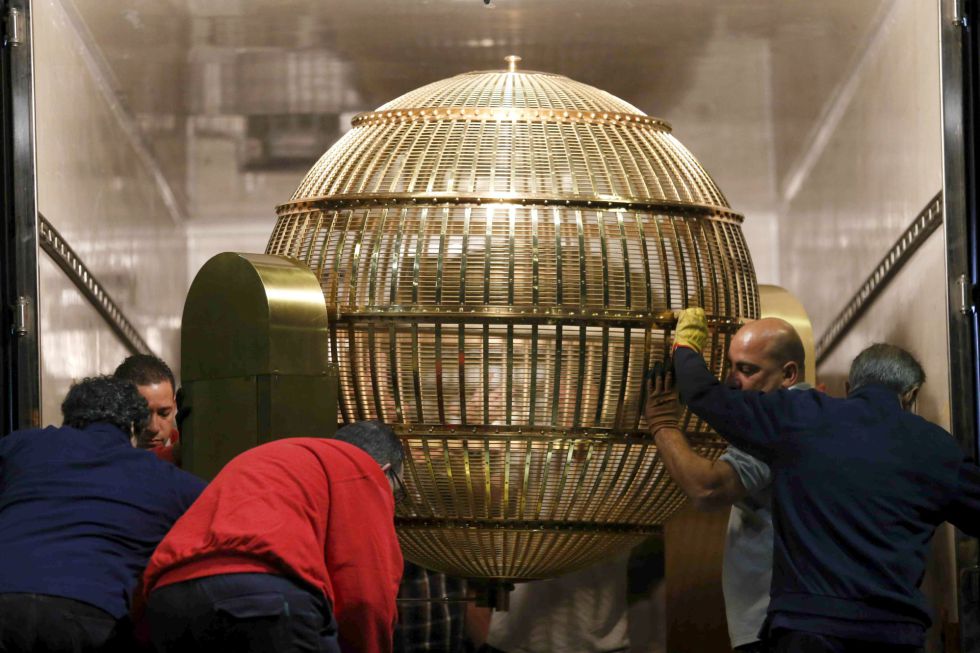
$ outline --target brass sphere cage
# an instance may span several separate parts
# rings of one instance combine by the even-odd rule
[[[318,275],[331,316],[330,351],[340,370],[339,410],[344,421],[379,419],[393,426],[404,442],[407,497],[397,508],[397,525],[406,557],[427,567],[462,577],[517,580],[551,577],[581,567],[656,532],[684,499],[667,474],[642,420],[646,370],[669,352],[674,310],[693,305],[706,309],[713,338],[704,354],[712,371],[721,376],[729,337],[744,319],[759,317],[758,288],[738,216],[692,154],[672,136],[670,126],[606,92],[558,75],[516,69],[513,58],[509,70],[468,73],[430,84],[352,119],[353,128],[323,155],[279,213],[266,252],[300,258]],[[719,456],[723,444],[703,425],[687,414],[683,422],[696,450],[710,458]]]

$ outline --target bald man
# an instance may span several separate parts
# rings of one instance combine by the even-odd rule
[[[731,445],[716,462],[699,456],[690,446],[682,432],[674,428],[663,428],[657,418],[656,393],[651,391],[646,408],[647,422],[669,473],[698,510],[713,510],[731,507],[723,564],[723,588],[729,632],[733,649],[742,652],[764,651],[758,636],[768,608],[773,558],[773,534],[771,507],[771,471],[765,463]],[[809,385],[804,382],[805,356],[803,344],[797,332],[787,321],[777,318],[763,318],[743,326],[732,339],[728,352],[730,371],[728,384],[738,389],[770,392],[781,388],[808,389]]]

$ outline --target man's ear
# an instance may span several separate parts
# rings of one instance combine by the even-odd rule
[[[800,370],[798,365],[795,361],[791,361],[784,364],[782,368],[782,374],[783,378],[782,387],[787,388],[797,384],[799,382],[800,374]]]
[[[900,395],[900,399],[903,409],[909,411],[913,410],[916,398],[920,388],[920,386],[913,386],[913,387]]]

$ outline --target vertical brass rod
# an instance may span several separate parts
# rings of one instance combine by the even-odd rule
[[[599,365],[600,369],[599,376],[599,384],[596,393],[596,397],[594,425],[597,427],[603,426],[603,421],[602,417],[603,413],[609,367],[609,327],[604,325],[602,328],[601,343],[601,352]]]
[[[423,484],[423,488],[426,484],[437,491],[430,493],[435,499],[437,506],[437,514],[441,515],[454,516],[455,511],[447,509],[447,506],[442,497],[441,492],[438,491],[439,487],[439,478],[435,470],[430,449],[430,442],[428,438],[422,437],[422,451],[426,469],[428,473],[427,483]]]
[[[483,302],[485,306],[491,305],[490,297],[491,275],[491,262],[494,212],[493,207],[484,207],[486,224],[485,228]],[[490,358],[489,325],[484,323],[483,330],[483,353],[482,357],[483,369],[483,424],[491,424],[489,408],[490,382]]]
[[[536,419],[538,360],[538,324],[532,325],[531,336],[530,368],[528,384],[529,388],[528,414],[527,419],[528,424],[534,426]],[[539,256],[538,212],[536,207],[531,207],[531,235],[532,254],[531,258],[532,270],[532,304],[535,311],[539,308],[539,287],[540,283]]]
[[[399,369],[398,342],[395,322],[391,322],[388,327],[389,351],[390,377],[392,397],[395,405],[396,421],[401,424],[406,423],[406,417],[403,411],[402,398],[402,394],[400,384]]]
[[[584,484],[588,470],[592,468],[591,464],[595,447],[595,441],[580,441],[575,444],[575,450],[579,453],[584,443],[587,448],[584,458],[581,462],[577,481],[570,497],[566,505],[565,513],[560,518],[567,521],[572,520],[572,511],[576,508],[581,508],[582,503],[578,501],[579,496]]]
[[[357,354],[355,330],[355,323],[351,322],[347,324],[348,363],[351,371],[351,375],[350,379],[353,392],[353,401],[352,412],[355,420],[361,420],[366,419],[363,394],[361,388],[361,370],[358,368],[362,360]]]
[[[434,329],[434,367],[436,387],[436,396],[438,420],[440,424],[446,424],[444,385],[443,376],[442,325],[436,322]],[[437,306],[442,304],[442,298],[444,263],[446,257],[447,233],[450,210],[448,206],[442,209],[442,220],[440,229],[436,276],[435,285],[434,302]]]
[[[563,464],[562,463],[558,485],[555,491],[554,498],[548,517],[549,520],[554,520],[560,504],[568,477],[568,473],[572,466],[572,462],[575,446],[575,441],[570,439],[563,439],[562,442],[565,449],[565,454]]]
[[[525,438],[523,441],[525,445],[524,454],[523,476],[520,488],[518,518],[523,520],[527,518],[526,511],[528,498],[527,493],[530,486],[529,481],[531,472],[531,468],[533,449],[533,441],[529,438]],[[511,441],[508,438],[508,450]]]
[[[416,418],[417,423],[425,423],[425,416],[423,397],[423,388],[421,378],[422,364],[419,337],[419,325],[418,321],[412,321],[412,372]],[[426,230],[428,215],[428,207],[423,207],[419,215],[418,226],[412,272],[412,285],[411,300],[413,305],[419,305],[419,280],[422,255],[427,245]]]
[[[352,373],[350,380],[354,395],[354,411],[358,420],[366,419],[365,402],[361,386],[361,371],[358,363],[362,361],[369,366],[373,366],[369,356],[366,360],[357,356],[355,323],[349,323],[347,332],[350,369]],[[345,235],[350,231],[351,224],[355,222],[355,216],[359,214],[363,216],[362,228],[356,230],[349,269],[347,304],[351,306],[357,305],[357,292],[361,250],[366,231],[368,211],[362,209],[358,211],[351,211],[351,215]]]
[[[422,396],[421,369],[421,358],[419,342],[419,324],[415,321],[411,326],[411,348],[412,346],[411,364],[413,391],[415,398],[415,423],[425,423]]]
[[[473,470],[470,464],[470,443],[469,438],[464,437],[461,443],[463,450],[463,477],[466,482],[466,504],[469,511],[464,514],[468,517],[476,517],[476,500],[473,494]],[[446,459],[449,460],[449,440],[443,440],[443,449],[446,453]],[[449,478],[453,478],[450,474]]]
[[[684,256],[681,244],[681,238],[677,232],[677,225],[674,216],[667,215],[666,219],[670,226],[670,230],[671,242],[673,250],[676,270],[677,272],[681,295],[678,299],[679,306],[684,308],[689,307],[690,299],[689,287]]]
[[[559,424],[559,408],[563,389],[562,382],[563,360],[563,340],[562,325],[558,324],[555,328],[555,335],[554,356],[555,364],[551,416],[551,424]],[[552,220],[554,225],[555,235],[556,273],[556,303],[560,306],[564,305],[563,286],[563,261],[562,238],[562,216],[558,208],[552,208]]]
[[[367,302],[369,306],[376,306],[380,304],[378,297],[378,276],[379,262],[385,231],[385,225],[390,211],[386,206],[381,212],[378,222],[378,226],[375,231],[368,274],[368,293]],[[371,384],[376,417],[386,422],[390,422],[390,416],[385,414],[382,406],[378,367],[382,359],[374,354],[378,351],[374,325],[369,325],[367,329],[369,350],[368,363],[370,367]]]
[[[600,487],[610,480],[606,478],[606,470],[612,458],[613,449],[618,445],[608,443],[604,445],[602,460],[596,472],[592,486],[587,498],[584,503],[590,511],[588,516],[583,516],[583,520],[595,520],[597,514],[600,510],[608,508],[604,503],[605,497],[600,500],[596,500]]]
[[[623,356],[614,425],[614,430],[620,433],[623,429],[623,424],[626,392],[629,386],[630,375],[631,345],[632,327],[623,327],[623,339],[622,350]]]
[[[467,362],[465,348],[466,341],[464,324],[460,323],[458,327],[458,375],[460,410],[460,419],[462,424],[468,424],[467,404],[468,400],[466,388],[466,366]],[[463,211],[463,229],[460,258],[459,288],[458,299],[459,310],[462,311],[466,301],[467,254],[469,250],[469,242],[470,222],[472,207],[465,207]]]
[[[664,309],[669,309],[674,305],[672,302],[672,293],[671,274],[668,259],[666,240],[663,232],[661,220],[663,216],[659,215],[651,215],[648,222],[652,224],[656,232],[660,267],[660,275],[664,285]]]
[[[338,344],[337,327],[336,322],[330,321],[329,326],[331,335],[330,342],[330,346],[331,356],[334,363],[339,365],[343,372],[344,367],[339,356]],[[342,385],[337,394],[338,408],[343,422],[348,423],[352,420],[348,410],[347,403]],[[351,375],[355,373],[351,366],[352,362],[348,360],[347,373]]]
[[[485,517],[489,519],[493,513],[492,499],[493,495],[492,486],[492,476],[491,451],[488,443],[485,440],[483,450],[483,462],[484,484],[485,504],[486,508],[484,513]]]
[[[380,387],[378,369],[378,357],[371,355],[368,362],[370,373],[370,377],[374,410],[374,418],[378,419],[387,423],[391,421],[389,415],[386,415],[382,405],[381,398],[382,392]],[[368,325],[366,329],[367,330],[368,350],[372,352],[380,351],[377,346],[374,325]]]
[[[514,413],[513,407],[514,389],[514,327],[508,323],[506,348],[507,352],[506,362],[505,401],[505,422],[508,426],[513,423]],[[512,306],[515,302],[515,234],[516,218],[515,207],[511,206],[509,210],[508,231],[508,266],[507,303]]]
[[[409,490],[406,495],[405,506],[411,514],[418,514],[427,511],[432,514],[431,507],[427,500],[417,504],[415,501],[415,494],[411,488],[419,488],[423,487],[415,461],[415,457],[411,455],[413,450],[403,437],[402,442],[405,451],[403,467],[407,469],[406,479]]]

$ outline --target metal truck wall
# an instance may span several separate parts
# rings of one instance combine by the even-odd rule
[[[105,43],[95,43],[85,22],[93,18],[75,12],[98,12],[103,3],[73,3],[56,0],[41,0],[32,3],[34,24],[38,208],[130,320],[152,350],[177,369],[179,317],[186,289],[185,240],[178,201],[160,174],[158,158],[151,155],[129,109],[121,103],[101,56]],[[71,382],[94,373],[109,373],[130,352],[68,275],[50,256],[39,252],[40,272],[39,324],[41,345],[41,424],[60,423],[60,403]]]

